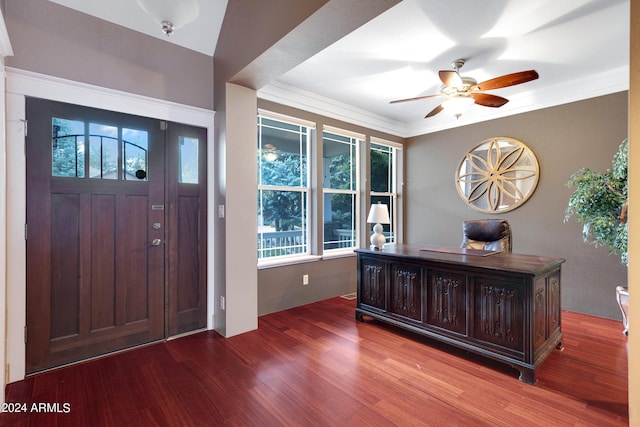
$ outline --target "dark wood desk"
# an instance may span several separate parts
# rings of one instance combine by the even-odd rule
[[[426,336],[508,364],[520,371],[520,380],[533,385],[536,380],[535,370],[554,348],[561,348],[561,265],[565,259],[539,256],[471,251],[467,253],[455,248],[449,249],[423,245],[387,245],[384,250],[358,249],[357,296],[356,319],[363,321],[366,315]]]

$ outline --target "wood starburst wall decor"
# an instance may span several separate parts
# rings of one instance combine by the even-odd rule
[[[463,201],[472,208],[485,213],[501,213],[515,209],[523,204],[533,193],[537,185],[539,176],[539,167],[537,159],[533,152],[522,142],[512,138],[502,137],[495,137],[483,141],[472,149],[465,155],[456,171],[456,188]]]

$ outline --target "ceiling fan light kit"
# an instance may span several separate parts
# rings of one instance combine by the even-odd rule
[[[470,97],[463,95],[454,95],[444,100],[441,105],[446,111],[451,111],[456,118],[459,119],[463,112],[471,105],[475,103],[474,99]]]
[[[453,70],[440,70],[438,74],[443,84],[440,90],[440,94],[429,95],[391,101],[391,103],[397,103],[437,97],[445,97],[444,101],[428,113],[425,118],[433,117],[444,109],[452,111],[457,120],[467,108],[474,103],[486,107],[498,108],[506,104],[508,99],[492,94],[484,93],[484,91],[502,88],[525,83],[538,78],[538,73],[534,70],[518,72],[501,76],[479,83],[471,77],[464,77],[460,75],[460,69],[465,63],[465,59],[456,59],[451,64]]]

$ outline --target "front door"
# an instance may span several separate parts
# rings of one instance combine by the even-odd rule
[[[165,127],[157,120],[37,99],[27,99],[28,130],[26,146],[27,166],[27,373],[164,338],[168,334],[205,326],[202,321],[189,323],[185,329],[175,326],[176,316],[166,316],[175,310],[178,284],[171,280],[168,265],[177,264],[171,257],[168,222],[184,229],[180,212],[168,212],[176,206],[177,185],[164,168],[180,160],[166,161],[167,154],[177,143],[165,141]],[[194,294],[192,283],[197,283],[197,313],[190,316],[204,320],[204,272],[199,268],[185,280],[189,296]],[[196,233],[186,237],[185,247],[197,246],[195,264],[202,260],[203,252],[197,222]],[[189,206],[196,210],[196,220],[201,218],[202,200],[198,199]],[[187,221],[193,222],[193,211],[183,214]],[[168,188],[174,200],[167,200]]]

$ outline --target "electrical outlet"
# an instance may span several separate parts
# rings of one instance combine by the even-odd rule
[[[308,274],[304,274],[302,278],[302,284],[304,285],[308,285],[309,283],[309,276]]]
[[[224,296],[220,296],[220,306],[221,310],[225,310],[225,298]]]

